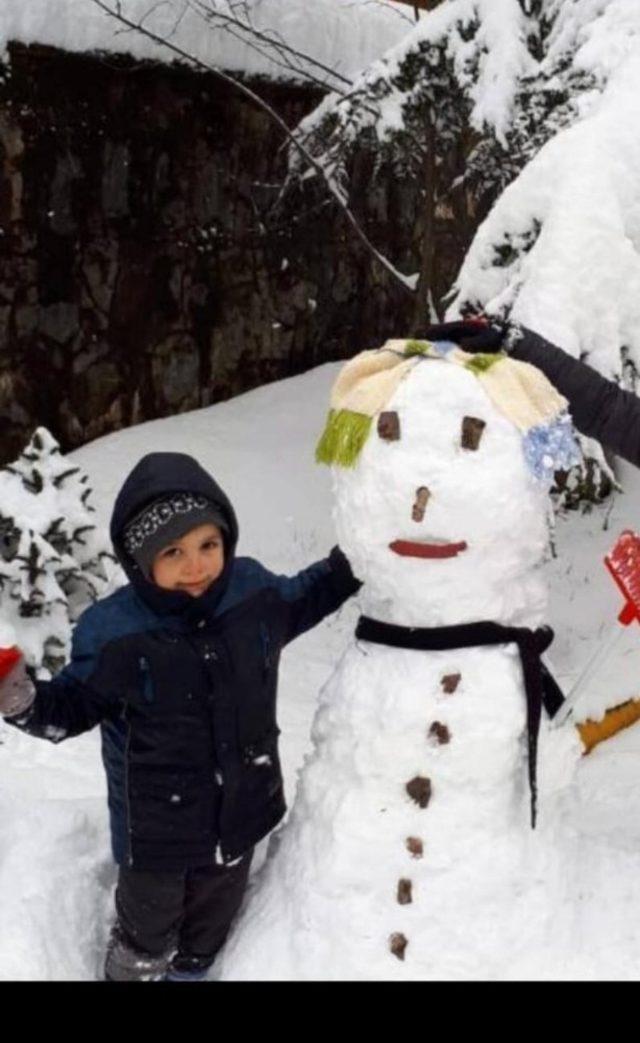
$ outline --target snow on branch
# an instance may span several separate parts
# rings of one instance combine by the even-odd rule
[[[512,318],[532,328],[633,392],[640,390],[640,148],[637,128],[640,122],[640,7],[635,0],[577,0],[571,5],[540,1],[546,16],[544,47],[537,77],[522,88],[510,138],[521,154],[521,171],[502,193],[476,234],[455,283],[447,318],[477,310]],[[585,469],[575,477],[577,503],[584,476],[612,476],[599,445],[584,439]]]
[[[566,95],[561,111],[565,126],[554,126],[555,134],[530,159],[514,182],[503,192],[477,234],[456,281],[455,296],[448,313],[452,316],[470,307],[513,317],[550,337],[575,356],[585,357],[596,369],[635,390],[640,357],[640,141],[636,130],[640,122],[640,9],[634,0],[612,0],[603,7],[585,2],[562,6],[553,27],[542,71],[553,78],[553,89]]]
[[[520,78],[534,71],[534,60],[527,46],[528,22],[517,0],[449,0],[421,19],[402,41],[364,71],[344,97],[333,94],[300,125],[302,134],[325,144],[327,153],[348,149],[369,132],[383,145],[420,128],[425,108],[431,106],[443,132],[453,105],[463,109],[466,122],[479,131],[488,131],[503,143]]]
[[[96,527],[88,476],[61,454],[59,445],[45,428],[38,428],[21,454],[14,462],[0,468],[0,645],[18,642],[29,662],[42,676],[51,676],[67,661],[70,647],[72,624],[89,604],[120,586],[126,580],[110,550],[106,534]]]
[[[435,209],[453,192],[466,185],[479,201],[495,208],[478,233],[456,283],[450,313],[469,307],[509,312],[554,336],[575,353],[584,352],[608,375],[631,374],[640,363],[636,301],[640,301],[636,276],[640,246],[636,215],[640,211],[639,153],[634,129],[638,124],[640,89],[640,4],[635,0],[449,0],[422,18],[403,40],[361,74],[345,97],[332,93],[297,129],[298,138],[348,197],[351,158],[357,148],[375,153],[384,177],[390,166],[405,177],[424,178],[425,158],[433,148],[438,179]],[[450,184],[443,183],[447,157],[462,149],[465,164]],[[291,152],[291,177],[300,175],[298,155]],[[598,310],[597,326],[587,312]]]

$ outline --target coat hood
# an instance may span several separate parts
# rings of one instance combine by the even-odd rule
[[[137,463],[125,481],[116,498],[111,519],[110,533],[116,555],[135,590],[152,609],[160,614],[177,613],[211,613],[222,597],[228,584],[238,538],[238,524],[232,505],[222,489],[194,458],[186,454],[170,452],[149,453]],[[176,492],[188,492],[206,497],[218,508],[228,524],[228,534],[224,534],[225,560],[223,572],[206,593],[197,599],[182,591],[165,591],[145,578],[134,561],[123,548],[122,535],[126,523],[146,506],[158,499]]]

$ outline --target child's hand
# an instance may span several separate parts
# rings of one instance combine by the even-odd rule
[[[0,648],[0,715],[12,716],[23,712],[29,708],[35,696],[35,687],[27,673],[24,659],[20,651],[16,646],[11,648]]]

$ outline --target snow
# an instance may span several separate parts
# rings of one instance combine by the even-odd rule
[[[613,76],[624,62],[637,53],[640,42],[640,13],[636,0],[582,0],[577,4],[558,4],[558,18],[549,50],[549,61],[553,62],[557,55],[577,47],[574,63],[577,68],[594,73],[599,81],[604,84]]]
[[[432,11],[387,52],[362,71],[349,95],[330,94],[299,126],[328,178],[348,197],[350,160],[355,146],[370,148],[374,132],[398,162],[410,163],[414,155],[413,137],[423,133],[414,113],[424,111],[433,90],[435,123],[444,150],[457,114],[446,106],[455,103],[482,138],[480,149],[470,152],[466,177],[494,192],[524,164],[521,173],[506,187],[477,232],[453,287],[446,296],[449,319],[469,310],[512,316],[559,344],[575,357],[584,357],[596,369],[633,387],[640,367],[640,146],[636,129],[640,115],[640,4],[635,0],[544,0],[532,5],[519,0],[449,0]],[[299,173],[305,166],[298,153],[291,152],[292,171]],[[596,447],[582,446],[607,470]]]
[[[490,314],[510,309],[512,317],[538,330],[573,354],[587,353],[590,363],[607,376],[620,375],[619,345],[627,345],[633,361],[640,361],[640,195],[638,188],[640,145],[634,130],[640,115],[640,53],[626,61],[598,99],[590,115],[550,140],[502,195],[477,234],[456,281],[459,298],[480,300]],[[524,250],[512,265],[495,266],[495,245],[510,240],[516,247],[537,221],[542,230],[529,251]]]
[[[515,960],[514,944],[532,944],[532,925],[516,915],[514,908],[513,865],[528,842],[526,796],[511,780],[522,771],[522,751],[517,738],[524,726],[525,700],[513,697],[521,682],[516,654],[483,649],[428,654],[360,643],[350,648],[324,693],[313,731],[316,748],[304,767],[291,817],[221,962],[222,979],[401,980],[476,976],[481,965],[488,977]],[[406,782],[426,774],[434,784],[429,807],[418,807],[405,791]],[[432,720],[448,724],[452,743],[425,752],[425,733]],[[388,951],[388,937],[400,931],[409,939],[406,960],[401,964]],[[455,667],[462,669],[462,682],[454,695],[443,694],[439,679]],[[395,893],[401,878],[412,881],[413,903],[399,907]],[[424,857],[417,861],[406,849],[408,836],[424,840]],[[503,933],[505,916],[509,922],[509,933]]]
[[[123,575],[107,549],[109,542],[95,531],[87,479],[63,457],[56,442],[46,429],[36,429],[30,443],[13,465],[0,471],[0,491],[1,513],[11,561],[3,569],[0,590],[0,614],[5,644],[11,644],[11,624],[20,629],[20,643],[28,663],[44,677],[50,677],[48,666],[50,649],[55,645],[58,655],[69,655],[72,624],[97,595],[103,596],[122,583]],[[24,567],[27,560],[32,562],[32,568]]]
[[[7,620],[3,619],[0,622],[0,646],[5,648],[14,646],[17,640],[17,637],[15,629]]]
[[[336,521],[339,541],[365,587],[361,598],[363,613],[376,619],[407,626],[442,626],[490,619],[509,625],[538,625],[544,613],[545,593],[532,569],[543,554],[548,542],[546,488],[532,477],[525,464],[521,432],[497,410],[473,374],[447,360],[421,359],[385,408],[398,413],[401,430],[398,441],[388,442],[372,434],[366,442],[357,469],[335,468]],[[396,540],[428,540],[466,543],[466,549],[440,565],[420,568],[415,558],[389,554],[389,545]],[[483,419],[485,425],[477,452],[462,448],[462,423],[465,416]],[[413,521],[411,508],[419,487],[427,487],[431,493],[422,524]]]
[[[520,79],[534,71],[535,64],[526,47],[526,20],[517,0],[448,0],[429,13],[376,61],[372,62],[355,81],[353,90],[343,101],[336,95],[328,96],[299,126],[303,133],[312,133],[329,111],[336,115],[347,138],[354,136],[367,124],[374,125],[379,140],[383,140],[404,125],[403,108],[410,99],[404,76],[400,75],[401,66],[410,54],[444,46],[459,87],[467,93],[471,102],[470,124],[481,131],[487,129],[503,143],[511,120],[514,102]],[[363,92],[371,98],[368,104],[354,112],[351,101]],[[464,37],[475,25],[478,29],[469,40]]]
[[[545,948],[557,933],[557,906],[565,888],[560,846],[546,815],[534,843],[528,835],[526,756],[521,739],[526,727],[526,703],[518,650],[515,645],[436,652],[391,648],[353,639],[324,691],[313,729],[314,750],[301,773],[295,805],[220,964],[222,979],[416,980],[465,977],[516,978],[532,947]],[[536,628],[544,619],[545,590],[539,567],[547,547],[547,486],[532,476],[523,451],[521,431],[497,409],[475,375],[445,359],[418,358],[385,408],[399,416],[400,437],[389,442],[372,430],[354,468],[335,467],[336,524],[340,543],[364,585],[359,599],[364,616],[405,627],[439,627],[484,620]],[[416,559],[393,554],[396,540],[463,547],[454,557]],[[582,750],[573,724],[553,733],[557,760],[575,767]],[[485,422],[480,443],[474,450],[464,448],[461,437],[463,418],[471,416]],[[427,751],[425,734],[436,725],[447,727],[451,741]],[[427,806],[417,805],[406,790],[412,779],[433,790]],[[421,521],[411,511],[417,488],[428,487],[431,494]],[[404,961],[389,953],[389,939],[400,932],[409,942]],[[406,846],[410,837],[424,842],[424,857],[417,862]],[[443,691],[442,678],[457,672],[461,681],[453,694]],[[411,887],[412,901],[399,904],[400,888]],[[554,796],[546,789],[543,815]],[[272,954],[267,969],[262,954]]]
[[[502,194],[477,233],[455,283],[457,294],[447,314],[453,316],[464,301],[476,301],[489,313],[505,313],[546,335],[573,355],[583,357],[607,377],[621,377],[621,345],[633,367],[640,364],[640,145],[635,129],[640,117],[640,6],[633,0],[583,0],[579,3],[561,5],[541,71],[554,69],[564,54],[570,56],[573,72],[587,74],[595,85],[579,96],[577,120],[550,139]],[[507,243],[516,253],[511,263],[498,264],[496,252]]]
[[[111,915],[115,871],[109,855],[105,785],[97,731],[55,746],[0,727],[0,980],[91,980],[99,977]],[[329,471],[313,464],[313,448],[324,420],[329,391],[339,366],[328,364],[302,376],[265,387],[213,407],[143,425],[102,438],[73,454],[73,460],[89,473],[99,520],[106,524],[115,493],[134,461],[152,448],[190,452],[215,474],[237,507],[241,530],[240,553],[253,554],[276,571],[291,572],[325,553],[334,541]],[[550,865],[560,864],[565,882],[562,900],[552,906],[559,916],[557,938],[532,948],[517,966],[522,975],[537,978],[637,978],[640,959],[638,875],[640,871],[640,832],[635,795],[640,795],[640,729],[637,725],[604,744],[580,762],[574,782],[552,780],[551,787],[564,786],[554,814],[540,812],[559,843]],[[640,508],[640,474],[625,464],[619,474],[625,491],[600,508],[559,519],[554,538],[557,556],[544,565],[550,588],[549,620],[557,633],[551,656],[556,677],[567,688],[621,608],[620,597],[601,561],[621,530],[635,525]],[[288,799],[292,803],[297,772],[310,750],[309,734],[319,692],[352,639],[358,608],[354,602],[289,648],[283,659],[280,689],[281,746]],[[640,666],[640,633],[635,625],[623,634],[626,644],[613,652],[600,690],[591,694],[590,712],[621,701],[633,688]],[[536,882],[537,909],[548,908],[544,882]],[[261,952],[260,976],[267,976],[273,953]],[[261,845],[253,876],[263,865],[266,845]]]
[[[477,7],[479,26],[477,35],[471,46],[471,50],[480,49],[479,68],[477,74],[468,77],[468,84],[473,104],[471,121],[479,129],[485,126],[492,127],[499,141],[503,142],[510,122],[516,85],[521,78],[533,72],[534,63],[526,47],[527,20],[517,0],[479,0]],[[455,61],[459,68],[464,59],[465,47],[461,46],[456,49]],[[464,83],[467,78],[460,68],[460,82]]]
[[[242,8],[225,0],[180,0],[121,0],[121,13],[135,24],[143,20],[145,28],[201,61],[229,70],[279,79],[303,80],[308,72],[335,87],[343,77],[349,77],[399,40],[413,24],[410,13],[384,0],[313,0],[249,0]],[[9,41],[43,44],[74,52],[101,51],[170,62],[180,58],[161,45],[119,24],[91,0],[3,0],[0,21],[0,54]],[[339,73],[340,77],[324,72],[312,63],[298,58],[298,68],[284,68],[268,49],[255,50],[247,33],[212,30],[205,21],[203,11],[237,16],[278,42],[282,40]],[[104,0],[105,5],[115,11],[117,0]]]

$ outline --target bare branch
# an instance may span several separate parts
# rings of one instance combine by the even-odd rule
[[[194,67],[213,75],[234,88],[264,111],[279,128],[285,137],[301,156],[311,170],[320,177],[359,239],[378,263],[394,277],[408,292],[414,292],[416,281],[415,276],[407,276],[396,269],[387,258],[378,251],[359,224],[348,204],[346,197],[321,160],[316,159],[289,128],[273,107],[243,82],[213,64],[206,62],[144,26],[141,22],[134,22],[122,13],[120,0],[111,0],[112,6],[105,0],[90,0],[100,9],[128,29],[138,32]]]
[[[255,30],[247,23],[240,23],[226,15],[207,10],[201,0],[196,0],[188,6],[205,20],[210,30],[224,32],[243,43],[247,47],[266,58],[276,66],[290,73],[294,72],[325,90],[329,87],[336,93],[343,93],[341,89],[327,83],[326,79],[321,79],[305,68],[290,59],[299,55],[306,61],[314,61],[302,53],[284,46],[276,39],[271,39],[264,34]],[[331,75],[336,76],[341,75],[332,71]],[[265,44],[260,43],[264,38]],[[276,59],[275,54],[281,56]],[[316,62],[322,68],[326,68]]]
[[[398,7],[394,3],[393,8],[390,4],[381,2],[381,0],[366,0],[366,3],[354,3],[346,6],[356,7],[360,8],[365,7],[379,7],[384,9],[387,11],[393,10],[393,13],[399,17],[402,20],[412,25],[414,24],[414,20]],[[407,3],[412,3],[412,0],[406,0]]]
[[[185,15],[189,5],[185,2],[183,6],[182,10],[177,17],[175,22],[173,28],[169,34],[169,38],[173,37],[176,33]]]
[[[280,52],[281,56],[286,55],[315,67],[324,73],[339,81],[347,87],[351,86],[351,80],[336,70],[326,65],[305,52],[291,46],[274,31],[259,30],[252,22],[250,14],[243,4],[246,13],[244,18],[240,18],[235,15],[227,14],[212,6],[208,5],[202,0],[187,0],[191,8],[198,11],[205,20],[210,23],[217,22],[219,26],[232,26],[241,32]],[[305,69],[296,64],[289,64],[288,67],[293,68],[298,72],[307,73]],[[326,87],[325,81],[316,81],[321,83]],[[339,89],[332,87],[335,91]]]
[[[160,8],[168,5],[171,6],[168,2],[168,0],[159,0],[154,4],[147,11],[142,17],[140,21],[140,26],[143,26],[145,20],[149,18]]]

